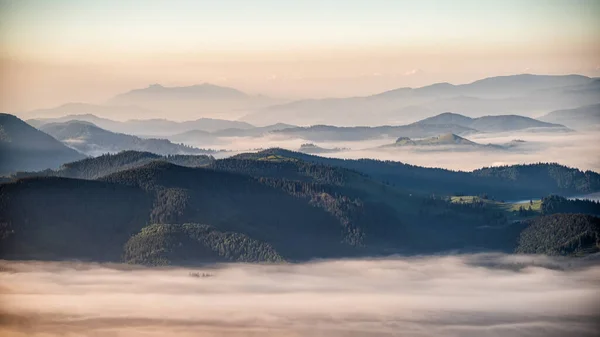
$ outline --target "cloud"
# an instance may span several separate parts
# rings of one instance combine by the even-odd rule
[[[440,256],[359,260],[337,260],[298,264],[271,265],[229,264],[192,269],[176,268],[153,269],[118,265],[48,262],[1,262],[0,285],[1,307],[0,335],[13,336],[42,334],[46,336],[76,335],[81,336],[308,336],[551,336],[594,336],[597,330],[600,270],[597,260],[571,259],[493,254],[478,255]],[[209,272],[213,277],[201,278],[191,277],[190,272]]]
[[[410,76],[422,74],[425,72],[421,69],[412,69],[407,71],[403,74],[406,76]]]

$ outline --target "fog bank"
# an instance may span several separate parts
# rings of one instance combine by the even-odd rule
[[[302,264],[274,265],[232,264],[193,269],[172,268],[158,269],[113,265],[47,262],[0,262],[0,306],[2,313],[0,335],[9,336],[328,336],[595,336],[599,314],[600,264],[597,257],[591,260],[552,259],[547,257],[486,254],[456,256],[326,261]],[[193,272],[210,274],[210,277],[192,277]]]
[[[433,146],[380,148],[380,146],[394,143],[396,139],[378,139],[363,141],[325,141],[319,142],[298,138],[289,138],[273,135],[261,137],[238,137],[222,138],[222,143],[213,148],[231,150],[215,156],[221,158],[261,148],[280,147],[297,151],[303,143],[312,143],[324,148],[344,148],[348,150],[317,154],[321,156],[350,159],[366,158],[397,161],[420,166],[469,171],[486,166],[525,164],[543,162],[556,162],[560,164],[585,170],[600,172],[600,158],[597,145],[600,141],[600,134],[595,132],[551,133],[514,132],[510,133],[490,133],[466,136],[469,140],[482,144],[504,145],[515,139],[526,141],[511,148],[503,149],[475,148],[467,146]],[[192,143],[187,145],[201,147],[213,147],[212,144]]]

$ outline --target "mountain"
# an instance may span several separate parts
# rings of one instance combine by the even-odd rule
[[[206,118],[202,118],[195,120],[181,122],[177,122],[164,119],[152,119],[130,120],[123,122],[98,117],[94,115],[87,114],[85,115],[70,115],[58,118],[31,119],[26,121],[32,126],[39,128],[47,124],[62,123],[74,121],[82,121],[91,123],[101,128],[114,132],[131,134],[141,136],[151,135],[158,136],[169,136],[175,134],[196,130],[211,132],[233,128],[242,130],[251,129],[255,127],[245,122]]]
[[[176,111],[189,117],[196,115],[200,112],[209,112],[213,117],[219,115],[231,117],[239,117],[244,110],[263,107],[282,101],[263,96],[251,96],[236,89],[205,83],[203,84],[179,87],[166,87],[159,84],[154,84],[144,88],[136,89],[117,95],[107,102],[111,105],[132,105],[144,108],[158,110],[166,113]]]
[[[447,112],[418,121],[416,124],[431,124],[435,125],[440,124],[454,124],[484,132],[506,132],[534,128],[539,128],[566,129],[563,125],[544,122],[531,118],[522,116],[512,115],[486,116],[476,118],[472,118],[458,114]]]
[[[539,120],[552,123],[560,123],[572,128],[580,129],[594,128],[600,126],[600,104],[593,104],[572,109],[558,110],[550,112],[538,118]]]
[[[166,155],[179,154],[202,154],[209,153],[214,151],[200,149],[178,144],[174,144],[165,139],[143,139],[138,137],[125,134],[115,133],[102,129],[88,122],[74,121],[63,123],[57,123],[42,125],[41,130],[51,135],[69,146],[83,153],[94,156],[106,153],[114,153],[129,150],[143,151]]]
[[[25,171],[40,170],[50,168],[55,168],[66,162],[70,162],[84,158],[85,156],[72,149],[64,145],[49,135],[32,127],[15,116],[7,114],[0,114],[0,174],[5,174],[17,171]]]
[[[274,131],[275,134],[317,142],[324,141],[355,141],[385,138],[420,138],[435,137],[441,134],[451,134],[463,136],[481,132],[503,132],[525,130],[570,131],[562,125],[548,123],[526,117],[513,115],[487,116],[476,118],[472,118],[458,114],[447,112],[406,125],[396,126],[384,126],[368,127],[364,126],[354,127],[341,127],[326,125],[318,125],[307,127],[288,128]]]
[[[399,124],[415,122],[417,118],[422,118],[446,111],[458,111],[470,117],[513,114],[529,116],[538,115],[540,111],[546,111],[567,108],[600,102],[600,86],[595,79],[578,75],[552,76],[523,74],[488,78],[467,84],[457,85],[441,83],[419,88],[399,88],[371,96],[304,100],[271,106],[251,112],[241,119],[256,124],[268,124],[276,122],[282,122],[300,125],[331,124],[343,126],[360,125],[372,126],[392,123]]]
[[[454,145],[464,146],[479,147],[484,145],[476,143],[464,138],[451,133],[438,136],[422,139],[418,139],[414,140],[407,137],[401,137],[397,139],[395,143],[387,145],[381,147],[393,147],[416,146],[456,146]]]
[[[209,165],[215,158],[205,155],[169,155],[163,156],[148,152],[130,151],[124,151],[116,154],[104,154],[96,157],[92,157],[77,161],[64,164],[59,168],[55,170],[47,170],[35,172],[19,172],[11,176],[12,179],[18,179],[28,177],[45,176],[84,179],[97,179],[108,175],[114,173],[143,166],[155,161],[162,161],[186,167],[201,167]]]
[[[362,126],[356,127],[341,127],[325,125],[317,125],[309,127],[302,127],[290,128],[282,130],[274,131],[273,134],[294,138],[300,138],[305,140],[317,142],[326,141],[357,141],[374,139],[406,137],[417,138],[432,137],[440,134],[451,133],[462,135],[475,134],[477,130],[453,124],[410,124],[401,126],[389,126],[367,127]]]
[[[167,265],[173,262],[182,265],[196,265],[200,263],[231,262],[280,262],[284,260],[269,244],[250,238],[243,234],[231,232],[222,232],[209,225],[193,224],[154,224],[144,228],[128,240],[124,247],[124,262],[132,264],[157,265]]]

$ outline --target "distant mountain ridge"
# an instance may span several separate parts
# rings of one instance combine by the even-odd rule
[[[541,121],[528,117],[513,115],[487,116],[472,118],[463,115],[447,112],[418,121],[417,124],[454,124],[485,132],[495,132],[516,131],[531,128],[565,128],[564,125],[549,123]]]
[[[140,136],[144,135],[161,136],[171,135],[196,130],[211,132],[233,128],[242,130],[256,128],[252,125],[244,122],[228,120],[208,118],[179,122],[168,120],[163,118],[159,119],[134,119],[122,122],[99,117],[91,114],[83,115],[69,115],[57,118],[30,119],[26,122],[37,128],[50,123],[62,123],[76,120],[90,122],[101,128],[114,132],[131,134]]]
[[[373,96],[388,96],[395,95],[404,96],[408,94],[420,96],[474,96],[484,98],[494,98],[512,96],[522,96],[527,93],[539,90],[550,89],[561,87],[578,85],[590,83],[593,79],[589,77],[581,75],[547,75],[520,74],[513,75],[490,77],[478,80],[470,83],[455,85],[447,82],[439,83],[417,88],[401,88],[388,91]]]
[[[143,139],[138,137],[125,134],[115,133],[100,128],[88,122],[76,121],[72,121],[64,123],[54,123],[43,125],[40,129],[73,148],[83,153],[95,156],[106,153],[115,153],[127,150],[133,150],[150,152],[164,155],[175,154],[204,154],[214,152],[209,150],[204,150],[188,146],[172,143],[165,139]]]
[[[133,105],[148,109],[152,109],[168,113],[174,111],[189,117],[204,113],[203,117],[239,117],[244,113],[238,112],[250,109],[255,109],[282,102],[282,100],[259,95],[253,96],[236,89],[207,83],[202,84],[176,87],[168,87],[157,84],[153,84],[145,88],[131,90],[111,98],[107,103],[111,105]]]
[[[564,124],[565,125],[577,129],[586,129],[600,126],[600,103],[598,104],[588,105],[572,109],[556,110],[548,113],[538,118],[540,120],[547,122]]]
[[[419,88],[400,88],[369,96],[342,98],[310,99],[270,106],[247,114],[242,120],[257,124],[265,124],[280,122],[302,125],[329,124],[348,126],[355,124],[372,126],[386,124],[397,124],[414,122],[414,115],[410,111],[419,111],[425,114],[419,117],[424,117],[446,111],[458,111],[471,117],[479,117],[487,115],[514,114],[532,117],[543,111],[600,103],[600,85],[596,79],[579,75],[542,75],[522,74],[518,75],[492,77],[461,85],[455,85],[447,83],[439,83]]]
[[[397,126],[384,126],[368,127],[364,126],[352,127],[339,127],[327,125],[318,125],[307,127],[288,128],[273,132],[276,134],[300,138],[311,141],[355,141],[382,138],[397,138],[401,137],[416,138],[436,137],[442,134],[453,134],[459,136],[464,136],[484,132],[506,132],[530,129],[537,129],[549,131],[571,131],[562,125],[543,122],[532,118],[514,115],[487,116],[476,118],[472,118],[459,114],[447,112],[409,124]]]
[[[175,87],[166,87],[159,84],[152,84],[145,88],[131,90],[125,93],[120,94],[114,97],[111,101],[117,102],[124,99],[133,97],[150,95],[159,98],[165,97],[169,99],[203,98],[212,99],[221,99],[226,98],[233,99],[246,98],[250,96],[236,89],[227,87],[219,86],[208,83],[202,83],[204,84]]]
[[[452,133],[461,135],[476,134],[477,130],[453,124],[408,124],[410,125],[366,127],[365,126],[351,127],[341,127],[326,125],[317,125],[309,127],[302,127],[290,128],[274,131],[275,135],[294,137],[316,142],[323,141],[358,141],[371,139],[388,138],[395,138],[404,136],[414,138],[430,137],[446,133]]]
[[[32,127],[15,116],[7,114],[0,113],[0,174],[5,174],[21,170],[38,170],[57,167],[64,163],[81,159],[86,157],[84,155],[66,146],[49,135]]]

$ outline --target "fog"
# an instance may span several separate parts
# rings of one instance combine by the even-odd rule
[[[597,333],[594,321],[600,318],[600,264],[596,255],[585,260],[534,256],[484,254],[471,255],[376,259],[319,261],[305,264],[263,265],[239,264],[219,265],[193,269],[173,268],[147,268],[118,265],[54,262],[1,262],[0,284],[2,316],[0,334],[6,336],[304,336],[593,336]],[[196,273],[206,273],[211,277],[192,277]]]
[[[394,143],[395,139],[387,138],[364,141],[340,141],[316,142],[299,138],[288,138],[275,134],[269,134],[262,137],[239,137],[219,138],[218,144],[200,142],[187,144],[191,146],[216,148],[231,151],[226,153],[220,153],[215,156],[220,158],[261,148],[279,147],[297,151],[302,143],[313,143],[324,148],[346,148],[351,150],[317,154],[322,156],[351,159],[368,158],[397,161],[425,167],[440,167],[455,170],[472,170],[486,166],[506,165],[543,162],[555,162],[584,170],[600,171],[600,155],[597,144],[600,143],[600,132],[586,132],[556,133],[531,132],[487,133],[465,136],[465,138],[481,144],[489,144],[504,145],[515,139],[526,141],[508,149],[477,148],[466,146],[449,147],[437,146],[379,148],[380,146]]]
[[[431,167],[439,167],[456,170],[464,170],[468,171],[487,166],[507,165],[546,162],[554,162],[584,170],[600,171],[600,155],[597,145],[600,141],[600,133],[578,133],[569,134],[545,134],[527,133],[493,134],[466,136],[467,139],[483,144],[504,144],[516,139],[525,140],[525,143],[516,147],[504,150],[488,149],[464,149],[464,147],[434,147],[377,149],[369,148],[353,151],[328,154],[323,155],[350,159],[369,158],[398,161],[420,166]],[[394,143],[393,139],[387,143]]]

